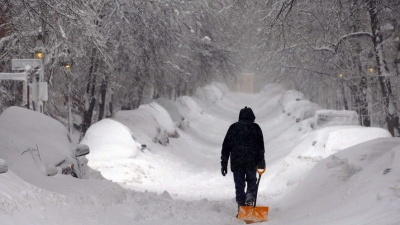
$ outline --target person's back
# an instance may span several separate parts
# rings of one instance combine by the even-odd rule
[[[264,144],[262,131],[258,124],[254,123],[255,119],[253,111],[249,108],[246,107],[240,110],[239,121],[231,125],[226,135],[222,146],[221,157],[221,172],[224,177],[227,173],[227,169],[228,159],[231,158],[231,171],[233,172],[236,192],[236,200],[239,206],[247,204],[247,205],[251,205],[254,200],[254,196],[256,195],[256,171],[257,165],[260,169],[265,167],[264,154]],[[247,189],[246,194],[244,191],[246,184],[247,181]]]

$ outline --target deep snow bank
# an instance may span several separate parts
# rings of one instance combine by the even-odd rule
[[[367,225],[386,224],[398,224],[400,220],[400,182],[399,178],[400,170],[400,138],[380,138],[351,147],[327,158],[319,162],[302,182],[290,193],[281,200],[281,204],[277,207],[278,213],[272,217],[280,221],[279,224],[310,224],[310,220],[315,224],[360,224]],[[292,215],[295,217],[289,219],[284,215]]]

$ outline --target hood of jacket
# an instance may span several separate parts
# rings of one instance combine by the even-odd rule
[[[255,116],[251,108],[248,108],[246,105],[246,107],[240,110],[239,117],[239,121],[249,121],[254,122],[255,120]]]

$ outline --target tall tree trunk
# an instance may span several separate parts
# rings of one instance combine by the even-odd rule
[[[386,63],[384,55],[383,42],[383,36],[381,32],[377,11],[377,0],[366,0],[370,17],[371,23],[372,35],[372,39],[374,47],[378,73],[378,80],[380,84],[382,93],[385,114],[388,129],[392,136],[395,136],[395,128],[398,132],[400,131],[399,124],[399,118],[396,114],[394,109],[393,98],[391,83],[389,79],[389,70]]]
[[[362,127],[363,126],[370,127],[371,125],[371,120],[368,108],[367,93],[367,79],[364,75],[363,77],[362,75],[359,87],[359,92],[358,90],[359,95],[358,100],[359,98],[359,105],[358,103],[359,113]]]
[[[103,79],[102,83],[100,87],[100,101],[99,108],[98,121],[102,120],[104,118],[104,114],[106,106],[106,97],[108,85],[109,79],[109,73],[106,73],[105,77]]]
[[[91,61],[91,65],[89,71],[89,78],[87,86],[86,96],[85,103],[85,109],[81,126],[81,139],[83,138],[86,132],[90,126],[92,122],[93,111],[94,111],[96,100],[95,94],[95,90],[97,75],[96,71],[98,62],[98,60],[96,56],[97,52],[97,48],[93,48],[92,52]]]
[[[361,78],[358,86],[354,86],[356,106],[357,106],[357,111],[359,115],[361,126],[371,127],[371,121],[368,108],[367,91],[368,86],[367,85],[367,78],[364,73],[362,66],[361,57],[362,48],[359,40],[355,38],[355,48],[356,54],[354,58],[354,61],[357,67],[359,74]],[[360,8],[359,0],[353,0],[352,7],[351,5],[351,10],[354,16],[353,23],[353,32],[360,32],[359,24],[361,24],[359,8]]]

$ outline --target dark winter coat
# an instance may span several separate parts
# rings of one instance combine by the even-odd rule
[[[254,123],[255,117],[253,112],[250,108],[244,107],[240,112],[239,117],[239,121],[235,123],[230,126],[223,142],[221,154],[221,167],[227,167],[229,156],[231,159],[231,172],[243,171],[249,169],[254,169],[260,163],[265,165],[264,156],[265,149],[264,148],[263,134],[261,129],[258,124]]]

